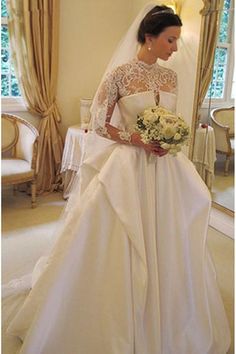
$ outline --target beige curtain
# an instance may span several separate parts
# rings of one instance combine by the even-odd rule
[[[215,50],[218,38],[219,26],[220,10],[224,0],[204,0],[204,9],[200,12],[202,16],[201,27],[201,32],[200,45],[198,57],[198,72],[195,93],[195,98],[194,105],[192,126],[191,131],[195,132],[198,127],[200,118],[200,110],[208,89],[211,82],[213,71]],[[192,161],[195,142],[195,134],[192,134],[192,137],[189,152],[189,157]]]
[[[222,4],[222,0],[204,0],[205,5],[204,8],[201,12],[202,16],[202,25],[204,29],[202,33],[201,44],[200,67],[199,87],[198,100],[198,108],[200,108],[206,95],[208,89],[212,78],[214,61],[214,55],[218,37],[219,25],[220,9]]]
[[[39,135],[39,151],[38,170],[37,189],[39,193],[46,191],[52,191],[59,182],[60,167],[63,148],[63,143],[60,135],[58,126],[60,121],[60,116],[55,98],[57,82],[58,58],[58,36],[59,14],[59,0],[8,0],[9,20],[9,30],[12,55],[22,94],[25,98],[29,111],[40,116]]]

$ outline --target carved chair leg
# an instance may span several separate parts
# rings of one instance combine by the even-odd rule
[[[36,206],[36,181],[32,181],[31,184],[31,202],[32,200],[31,204],[32,208],[35,208]]]
[[[32,193],[31,182],[27,182],[26,185],[26,191],[27,195],[32,195]]]
[[[230,160],[230,156],[226,156],[225,166],[224,173],[225,176],[228,176],[229,166]]]

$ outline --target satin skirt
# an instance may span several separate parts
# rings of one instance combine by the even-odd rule
[[[216,280],[215,271],[208,252],[206,242],[209,213],[211,202],[209,192],[191,163],[184,154],[179,153],[175,156],[153,157],[136,147],[116,144],[112,144],[95,156],[86,158],[83,164],[58,232],[57,241],[42,271],[25,302],[9,326],[8,333],[18,336],[24,341],[20,354],[205,354],[226,354],[230,341],[228,324]]]

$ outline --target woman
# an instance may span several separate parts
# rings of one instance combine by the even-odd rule
[[[229,346],[229,330],[223,306],[206,246],[207,224],[211,202],[208,191],[189,160],[180,152],[175,158],[155,144],[144,144],[133,128],[138,114],[148,107],[158,103],[171,110],[175,109],[177,86],[176,73],[157,65],[157,59],[167,60],[176,51],[182,23],[178,16],[165,6],[148,5],[137,18],[115,55],[95,97],[92,109],[94,130],[100,135],[88,143],[85,159],[73,194],[69,201],[58,240],[48,260],[46,268],[36,282],[23,306],[10,325],[8,332],[20,337],[24,341],[20,353],[35,354],[219,354],[225,354]],[[137,23],[140,23],[138,34],[139,49],[137,54],[133,35],[137,33]],[[155,159],[150,159],[150,155],[156,155]]]

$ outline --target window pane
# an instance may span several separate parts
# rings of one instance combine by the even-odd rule
[[[223,9],[222,13],[221,14],[220,23],[219,38],[219,42],[222,43],[228,43],[230,39],[229,38],[229,33],[228,29],[230,14],[230,0],[224,0]]]
[[[7,49],[1,49],[1,69],[2,73],[9,73],[10,69],[9,52]]]
[[[226,48],[216,48],[215,55],[213,72],[211,85],[208,90],[206,98],[223,98],[225,86],[225,82],[227,66],[228,49]]]
[[[217,71],[216,67],[214,67],[212,79],[212,83],[213,82],[216,80],[217,76]]]
[[[216,50],[218,53],[218,57],[217,61],[222,64],[226,64],[227,62],[227,49],[225,48],[217,48]]]
[[[4,24],[1,25],[1,79],[1,95],[6,97],[17,96],[21,96],[18,83],[15,75],[14,70],[12,63],[10,54],[9,37],[8,28],[7,23],[6,25],[7,20],[5,20]],[[1,17],[7,17],[8,13],[7,12],[7,0],[1,0]]]
[[[219,40],[219,42],[223,42],[225,43],[229,41],[228,34],[228,28],[229,16],[229,12],[227,11],[222,11],[220,23]]]
[[[231,0],[224,0],[223,8],[227,10],[231,9],[230,8],[230,6]]]
[[[207,97],[208,98],[216,96],[215,95],[215,84],[216,83],[212,82],[208,90],[206,98]]]
[[[6,25],[1,25],[1,47],[4,48],[8,48],[9,46],[9,40],[8,29]]]
[[[1,17],[7,17],[7,11],[6,0],[1,0]]]
[[[2,74],[1,77],[1,96],[9,96],[9,76],[7,75]]]
[[[217,80],[220,81],[224,81],[225,75],[225,68],[223,67],[218,67],[217,74]]]
[[[11,96],[17,97],[15,96],[21,96],[21,95],[17,79],[16,79],[15,75],[11,75]]]
[[[217,82],[216,87],[215,94],[215,98],[223,98],[223,82]]]

